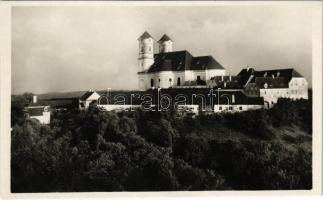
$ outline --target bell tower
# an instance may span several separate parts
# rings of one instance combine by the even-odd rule
[[[154,63],[154,59],[153,42],[154,42],[152,37],[146,30],[138,39],[139,43],[139,47],[138,68],[138,72],[143,72],[149,69],[150,66]]]
[[[159,53],[163,53],[172,52],[173,50],[173,42],[165,33],[158,42],[159,46]]]

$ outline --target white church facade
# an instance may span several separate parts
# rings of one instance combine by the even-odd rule
[[[154,39],[148,32],[144,32],[138,39],[139,43],[138,74],[139,89],[144,91],[148,89],[157,87],[162,88],[176,87],[188,85],[206,85],[206,81],[215,76],[224,76],[226,71],[223,66],[219,63],[211,56],[202,56],[194,57],[187,50],[179,51],[173,51],[173,41],[165,34],[158,42],[158,53],[154,53]]]

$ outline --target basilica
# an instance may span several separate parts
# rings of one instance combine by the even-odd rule
[[[236,75],[226,75],[226,71],[224,67],[211,56],[199,56],[195,57],[186,50],[178,51],[173,51],[173,41],[165,33],[158,41],[158,52],[154,54],[154,39],[146,30],[138,39],[139,43],[138,74],[139,89],[143,91],[155,88],[203,88],[220,89],[228,91],[240,91],[248,97],[259,97],[263,98],[265,108],[270,108],[277,102],[279,98],[300,99],[308,99],[308,81],[298,72],[292,68],[273,69],[258,71],[250,66],[243,69]]]
[[[154,53],[154,39],[148,32],[144,32],[138,39],[139,43],[138,73],[139,85],[139,90],[146,90],[153,87],[164,88],[195,85],[205,85],[207,80],[215,76],[225,76],[225,68],[219,63],[211,55],[194,57],[190,52],[185,50],[181,51],[173,51],[173,42],[165,33],[158,42],[158,53]]]
[[[308,81],[298,72],[292,68],[288,68],[261,70],[249,67],[244,68],[236,75],[227,75],[225,68],[210,55],[204,56],[194,56],[186,50],[178,51],[173,51],[173,41],[165,34],[157,41],[157,45],[154,45],[154,39],[148,32],[144,32],[138,39],[139,43],[138,74],[139,90],[132,91],[132,90],[113,91],[109,90],[97,91],[87,91],[83,95],[70,98],[61,98],[57,97],[49,99],[38,99],[35,95],[29,106],[26,107],[26,116],[37,120],[41,123],[50,124],[50,112],[53,110],[59,110],[72,108],[87,109],[90,105],[94,104],[108,111],[116,111],[131,110],[139,108],[143,109],[163,111],[173,107],[181,113],[187,113],[196,115],[202,112],[206,113],[221,112],[240,112],[258,109],[268,109],[273,107],[277,103],[280,98],[286,98],[294,100],[309,98],[308,89]],[[156,54],[153,47],[158,45],[158,51]]]

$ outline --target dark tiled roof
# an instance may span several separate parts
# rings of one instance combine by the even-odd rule
[[[79,98],[81,99],[79,100],[84,101],[91,96],[94,92],[92,91],[88,91]]]
[[[39,107],[33,108],[27,107],[26,110],[28,112],[29,116],[42,116],[44,111],[44,107]]]
[[[280,87],[288,87],[288,84],[290,80],[294,77],[302,77],[295,69],[291,68],[283,69],[269,70],[257,71],[252,68],[248,68],[250,69],[244,69],[239,72],[238,76],[240,76],[239,82],[241,85],[245,85],[249,80],[249,83],[255,83],[257,78],[270,78],[267,80],[273,82],[274,78],[275,79],[279,82],[278,85]],[[259,79],[258,83],[264,80],[266,79]],[[284,86],[281,86],[282,82],[283,82]]]
[[[239,77],[239,78],[238,82],[241,87],[243,87],[249,80],[249,79],[253,77],[254,69],[252,68],[248,68],[250,69],[243,69],[239,72],[237,76]]]
[[[78,98],[51,98],[49,99],[38,99],[37,103],[32,103],[28,105],[31,106],[49,106],[53,108],[62,108],[73,107],[77,107],[78,105]]]
[[[212,80],[216,82],[230,82],[230,76],[214,76],[216,77],[211,77],[210,81],[211,80]],[[239,78],[238,76],[231,76],[231,81],[236,82],[240,79]],[[222,79],[223,77],[223,81]]]
[[[217,76],[213,77],[208,81],[212,84],[217,86],[215,87],[233,89],[237,89],[241,88],[239,82],[239,78],[241,77],[235,76],[231,76],[231,80],[230,81],[230,76]]]
[[[49,102],[45,100],[41,99],[38,99],[36,103],[31,102],[29,105],[30,106],[49,106]]]
[[[172,40],[165,34],[164,34],[158,42],[159,43],[166,41]]]
[[[149,73],[153,72],[164,71],[174,71],[195,70],[216,69],[225,69],[211,56],[206,56],[194,57],[187,51],[177,51],[173,52],[159,53],[154,55],[154,61],[155,61],[151,66],[148,71]]]
[[[267,87],[270,88],[286,88],[287,85],[288,88],[288,83],[286,86],[285,81],[283,77],[278,77],[274,78],[270,77],[256,77],[255,79],[255,83],[258,88],[264,88],[265,83],[267,83]]]
[[[159,53],[154,55],[154,62],[149,69],[148,72],[167,71],[179,71],[188,70],[192,59],[192,55],[187,51],[175,51],[177,52],[173,52]]]
[[[140,41],[148,38],[152,38],[152,36],[146,31],[137,39]]]
[[[199,57],[194,57],[192,60],[191,66],[191,70],[197,70],[214,69],[224,69],[222,65],[217,62],[212,56],[201,56]]]

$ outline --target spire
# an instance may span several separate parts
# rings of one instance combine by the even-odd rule
[[[152,36],[146,31],[137,39],[140,41],[148,38],[152,38]]]
[[[165,41],[170,41],[168,40],[172,41],[169,37],[169,35],[168,37],[165,33],[158,42],[159,43],[161,43]]]

